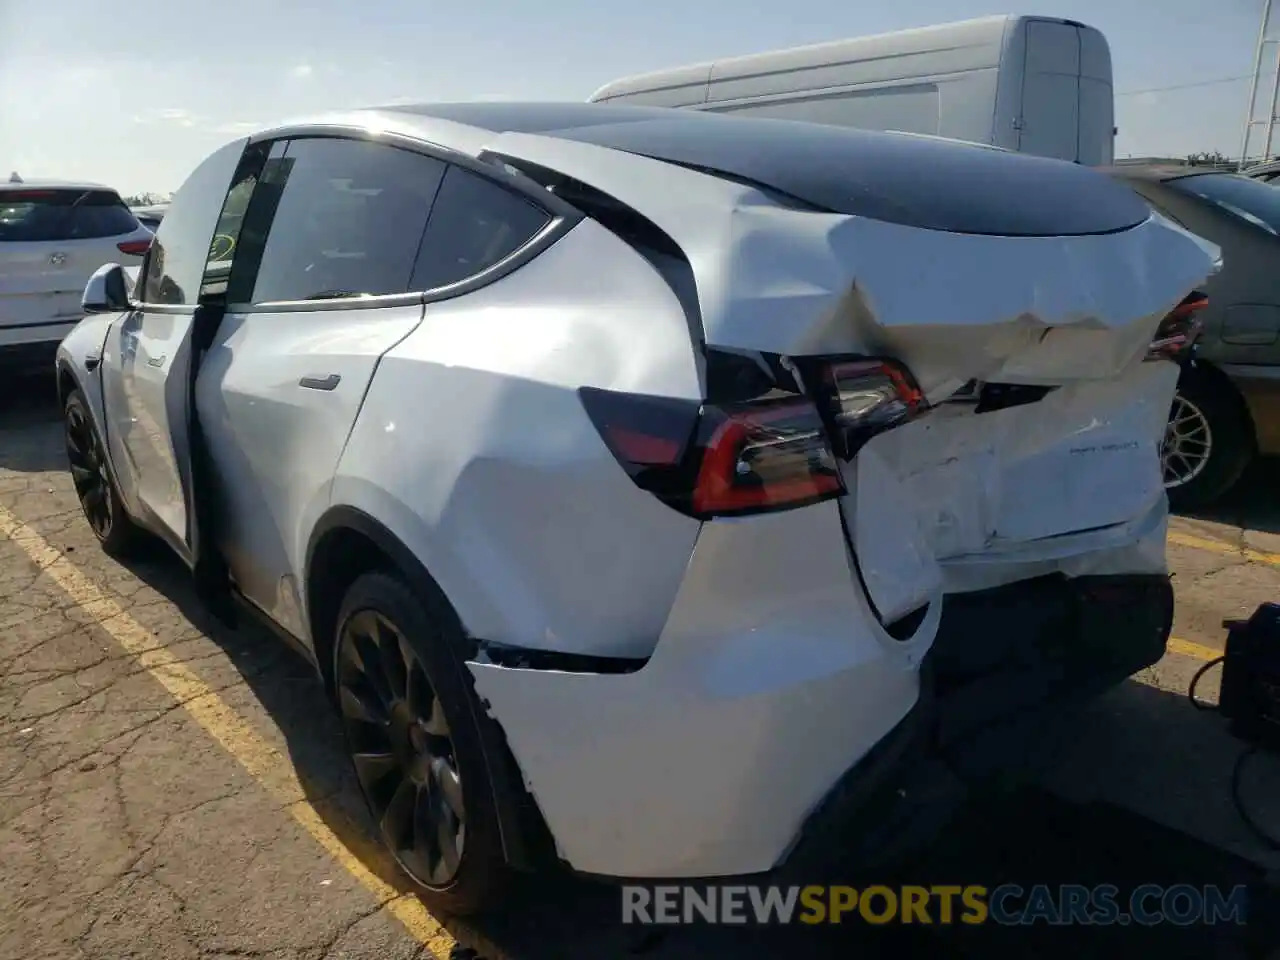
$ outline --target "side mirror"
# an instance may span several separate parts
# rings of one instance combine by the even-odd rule
[[[129,310],[132,306],[128,292],[130,285],[122,267],[114,263],[108,263],[99,268],[89,279],[83,292],[81,304],[85,314],[117,313]]]

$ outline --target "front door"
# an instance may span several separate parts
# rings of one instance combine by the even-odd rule
[[[199,550],[199,530],[193,511],[189,381],[193,368],[194,335],[216,317],[201,302],[201,289],[218,216],[248,143],[242,139],[223,148],[202,162],[178,191],[149,251],[136,290],[137,308],[111,330],[104,354],[103,383],[108,439],[128,508],[140,522],[164,539],[193,567]]]

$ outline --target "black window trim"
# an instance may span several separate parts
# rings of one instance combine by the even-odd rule
[[[454,298],[477,290],[515,271],[550,247],[584,218],[583,214],[530,179],[499,165],[441,145],[399,133],[351,125],[313,124],[275,128],[249,137],[245,149],[265,141],[317,139],[368,141],[414,153],[465,169],[521,196],[550,215],[548,223],[531,238],[504,258],[473,275],[445,286],[403,293],[324,300],[293,300],[252,303],[227,303],[226,312],[237,314],[334,311],[420,305]]]
[[[151,266],[154,246],[149,247],[140,265],[134,290],[130,297],[130,312],[137,313],[179,316],[190,316],[194,314],[201,300],[198,287],[195,301],[178,304],[155,303],[142,299],[141,294],[145,293],[147,272]],[[235,170],[238,171],[250,146],[254,143],[254,138],[242,138],[243,145]],[[206,269],[201,271],[200,288],[204,286],[204,278],[208,263],[206,259]],[[222,145],[218,150],[225,149],[238,141],[234,140]],[[213,155],[211,153],[206,155],[192,172]],[[230,190],[231,184],[229,180],[226,189]],[[223,205],[226,196],[224,191]]]

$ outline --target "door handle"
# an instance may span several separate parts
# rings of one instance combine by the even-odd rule
[[[147,365],[154,367],[158,367],[162,366],[166,358],[164,354],[156,357],[152,357],[147,360]]]
[[[309,389],[328,391],[334,390],[339,384],[341,380],[341,376],[335,373],[331,373],[326,375],[311,375],[302,377],[299,381],[299,386]]]

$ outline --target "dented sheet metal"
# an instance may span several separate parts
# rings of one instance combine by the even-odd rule
[[[583,181],[642,211],[682,247],[695,274],[706,343],[719,347],[796,355],[859,353],[891,355],[907,362],[931,400],[946,395],[971,378],[1013,383],[1055,384],[1111,378],[1141,357],[1163,315],[1213,270],[1213,252],[1185,232],[1156,215],[1131,229],[1109,234],[1060,237],[1007,237],[960,234],[782,207],[755,188],[642,157],[590,145],[525,134],[495,136],[488,149],[552,168]]]
[[[1163,539],[1154,551],[1148,542],[1147,529],[1162,528],[1166,510],[1158,450],[1177,377],[1177,367],[1163,362],[1138,364],[1125,377],[1070,385],[1053,391],[1039,402],[978,414],[970,404],[945,404],[922,419],[874,438],[843,471],[849,492],[841,504],[868,590],[883,617],[893,620],[946,592],[985,589],[1032,576],[1091,572],[1101,553],[1141,545],[1126,555],[1127,573],[1158,573],[1164,571]]]
[[[494,139],[491,150],[565,172],[642,211],[682,247],[694,272],[705,342],[714,347],[797,356],[854,353],[891,356],[906,363],[933,404],[946,399],[968,380],[1059,387],[1038,403],[977,416],[971,407],[938,407],[922,420],[879,436],[844,471],[849,494],[841,504],[869,592],[883,618],[893,620],[950,590],[974,589],[1023,578],[1028,570],[1076,572],[1085,557],[1133,543],[1135,524],[1159,524],[1165,510],[1157,450],[1177,375],[1174,366],[1142,363],[1158,324],[1174,305],[1218,267],[1219,250],[1156,214],[1118,233],[1051,237],[1009,237],[953,233],[781,206],[756,188],[636,155],[573,142],[510,133]],[[1145,547],[1127,554],[1137,573],[1163,569],[1163,556]]]

